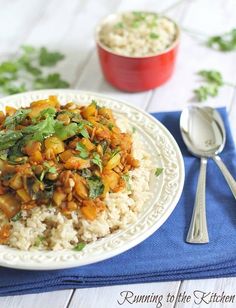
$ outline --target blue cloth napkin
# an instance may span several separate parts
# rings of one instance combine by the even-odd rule
[[[122,284],[191,279],[203,278],[236,276],[236,202],[223,177],[214,162],[210,160],[207,169],[207,180],[206,201],[210,243],[206,245],[193,245],[185,243],[185,240],[191,217],[199,170],[199,160],[189,154],[181,138],[179,128],[180,112],[154,113],[153,115],[165,125],[173,135],[181,148],[184,157],[186,172],[185,184],[182,196],[176,208],[170,217],[159,230],[139,245],[120,255],[99,263],[72,269],[48,271],[28,271],[0,268],[0,296],[42,292],[70,288],[83,288]],[[227,140],[225,149],[221,156],[223,160],[236,178],[236,153],[225,109],[221,107],[220,111],[225,123],[227,134]]]

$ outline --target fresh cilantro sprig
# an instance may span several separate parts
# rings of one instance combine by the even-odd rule
[[[11,218],[11,221],[15,222],[21,219],[22,217],[22,212],[21,211],[19,212],[14,216]]]
[[[19,53],[16,57],[0,63],[0,92],[4,94],[13,94],[23,92],[27,90],[35,89],[56,88],[65,88],[69,87],[69,83],[61,78],[60,74],[56,72],[52,72],[46,73],[44,68],[51,68],[55,66],[60,61],[64,59],[64,55],[58,52],[50,52],[46,47],[37,48],[30,46],[22,46]]]
[[[186,28],[182,28],[183,31],[187,33],[194,38],[199,40],[203,42],[204,45],[212,49],[222,52],[228,52],[236,50],[236,28],[234,28],[229,31],[222,34],[217,35],[209,36],[204,33],[201,33],[191,29]]]
[[[91,160],[93,164],[97,165],[99,168],[101,172],[102,170],[102,161],[100,155],[97,153],[93,153],[93,156]]]
[[[89,197],[93,199],[95,199],[103,193],[104,189],[104,185],[100,177],[96,176],[91,176],[93,177],[87,178],[87,182],[89,189]]]
[[[80,142],[79,141],[76,145],[76,151],[77,149],[80,153],[79,152],[79,157],[83,159],[87,159],[89,155],[89,151],[88,153],[86,146],[85,148],[85,145]]]
[[[197,101],[202,102],[206,100],[210,97],[215,97],[219,94],[219,90],[222,86],[227,85],[233,87],[235,87],[235,85],[230,83],[223,80],[223,76],[222,75],[219,71],[213,70],[202,70],[197,73],[202,79],[203,83],[204,84],[194,90],[195,97]]]
[[[235,28],[221,35],[212,36],[208,38],[207,42],[207,46],[208,46],[213,49],[224,52],[228,52],[231,51],[236,50],[236,30]]]
[[[130,182],[130,175],[127,173],[122,175],[122,179],[124,180],[126,185],[126,189],[129,191],[131,191],[131,186],[129,180]]]
[[[16,111],[12,116],[8,116],[5,120],[3,124],[7,129],[14,129],[16,125],[21,123],[27,116],[30,112],[32,110],[28,109],[20,109]]]

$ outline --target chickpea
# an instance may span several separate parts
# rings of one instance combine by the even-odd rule
[[[70,123],[70,118],[68,114],[62,114],[64,113],[60,114],[57,116],[57,118],[58,120],[64,123],[64,125],[69,125]]]
[[[50,172],[46,174],[46,178],[53,181],[57,179],[58,177],[58,173],[50,173]]]
[[[68,103],[65,105],[66,109],[73,110],[77,108],[75,107],[77,107],[75,103],[71,102],[69,103]]]
[[[73,201],[71,201],[67,203],[67,208],[71,211],[75,211],[77,208],[77,204]]]
[[[43,171],[43,166],[41,165],[37,165],[36,167],[35,165],[34,173],[38,175],[42,173]]]

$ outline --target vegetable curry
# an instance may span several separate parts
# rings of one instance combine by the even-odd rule
[[[139,161],[132,156],[132,136],[128,133],[123,133],[118,127],[110,109],[103,107],[99,107],[95,100],[87,106],[80,106],[71,102],[61,106],[56,96],[51,96],[47,99],[32,102],[29,107],[16,110],[12,107],[6,107],[6,114],[0,111],[0,210],[5,215],[9,222],[0,229],[0,243],[6,243],[11,231],[11,221],[21,220],[22,210],[28,211],[37,206],[45,205],[57,207],[65,216],[70,217],[72,211],[80,212],[86,220],[94,220],[100,212],[106,210],[105,195],[110,192],[115,193],[124,190],[129,170],[139,167]]]

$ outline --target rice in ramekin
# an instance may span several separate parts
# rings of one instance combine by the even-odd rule
[[[110,22],[104,23],[99,32],[99,41],[106,47],[110,49],[114,52],[121,55],[135,57],[151,56],[163,51],[170,47],[175,40],[177,35],[177,29],[175,23],[166,17],[154,13],[142,12],[127,12],[119,15],[115,22]]]

